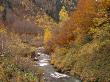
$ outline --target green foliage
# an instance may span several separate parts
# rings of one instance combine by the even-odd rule
[[[1,76],[0,77],[0,81],[5,82],[28,82],[26,81],[31,82],[36,82],[37,81],[37,77],[30,72],[26,71],[21,71],[23,70],[19,68],[15,65],[11,63],[9,57],[8,60],[6,57],[4,61],[4,57],[2,60],[3,64],[1,65],[0,65],[1,67],[0,72],[1,70],[0,74]],[[7,59],[7,61],[5,60]]]
[[[42,74],[42,71],[33,65],[35,65],[35,62],[31,60],[32,51],[33,52],[34,52],[36,48],[32,46],[22,42],[22,40],[19,35],[12,32],[7,31],[3,25],[1,25],[0,30],[0,45],[1,43],[0,48],[0,82],[34,82],[38,81],[38,77],[37,79],[38,74]]]
[[[56,41],[57,43],[56,47],[54,48],[51,62],[56,67],[62,71],[67,71],[73,75],[75,74],[80,76],[83,81],[88,82],[109,82],[110,80],[110,59],[110,24],[109,17],[107,9],[110,8],[109,4],[109,0],[104,0],[97,2],[97,9],[96,6],[95,0],[84,0],[86,1],[79,0],[77,7],[76,11],[75,9],[70,19],[65,22],[63,22],[67,24],[62,24],[62,26],[60,26],[62,30],[59,29],[58,31],[59,31],[57,35],[55,36],[54,37],[53,42]],[[71,34],[72,38],[73,39],[68,38],[67,35],[68,35]],[[91,3],[91,5],[87,4],[90,3]],[[60,36],[60,37],[58,36],[59,34]],[[66,29],[65,31],[63,30]],[[65,42],[66,42],[66,46],[65,43]],[[62,46],[61,44],[62,42]],[[65,49],[63,50],[61,49]],[[84,5],[81,5],[82,4]],[[66,49],[66,52],[65,50]]]
[[[108,19],[106,18],[94,18],[94,20],[93,21],[95,26],[99,26],[104,23],[107,22]]]
[[[52,55],[52,59],[51,64],[55,64],[53,65],[58,66],[59,69],[63,68],[65,66],[63,65],[61,60],[64,60],[65,56],[67,52],[67,49],[65,48],[57,48],[55,49],[55,53],[56,54]]]

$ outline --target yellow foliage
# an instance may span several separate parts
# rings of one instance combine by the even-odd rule
[[[52,37],[51,32],[49,28],[47,28],[45,29],[44,38],[44,43],[47,43],[51,38]]]
[[[65,8],[64,6],[63,6],[59,14],[60,18],[60,21],[64,21],[68,19],[68,13]]]
[[[6,32],[6,30],[3,25],[0,25],[0,33],[5,32]]]
[[[100,7],[103,8],[108,8],[110,5],[110,0],[96,0],[100,3]]]
[[[6,30],[2,28],[0,28],[0,33],[3,32],[7,31]]]
[[[37,15],[35,18],[35,24],[40,27],[44,27],[43,28],[55,26],[56,24],[53,19],[45,14],[43,15]]]
[[[0,11],[1,13],[4,9],[4,7],[0,5]]]

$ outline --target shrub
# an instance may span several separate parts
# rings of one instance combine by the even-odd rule
[[[37,76],[41,77],[40,74],[42,74],[42,70],[41,70],[35,66],[34,60],[33,62],[30,57],[31,57],[32,53],[33,52],[34,52],[36,48],[29,45],[25,43],[23,43],[19,35],[15,33],[7,31],[8,30],[4,29],[6,27],[1,28],[0,26],[0,57],[1,55],[0,60],[0,81],[5,82],[34,82],[38,81],[38,80]]]

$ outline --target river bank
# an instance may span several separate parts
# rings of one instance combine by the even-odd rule
[[[69,75],[58,72],[56,70],[53,66],[53,65],[50,64],[50,56],[49,55],[44,53],[43,50],[44,52],[44,48],[42,47],[38,48],[36,51],[36,55],[37,55],[39,56],[34,58],[37,59],[36,64],[37,62],[37,67],[38,67],[44,70],[43,77],[44,81],[47,82],[82,82],[80,80],[74,77],[69,76]]]

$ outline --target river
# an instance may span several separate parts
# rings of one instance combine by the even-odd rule
[[[45,50],[43,47],[39,47],[38,49],[37,47],[36,54],[37,56],[34,58],[38,61],[36,61],[37,65],[40,69],[44,70],[43,77],[44,81],[47,82],[82,82],[80,80],[74,77],[61,73],[57,72],[54,67],[50,64],[50,59],[49,55],[44,53],[44,49]]]

